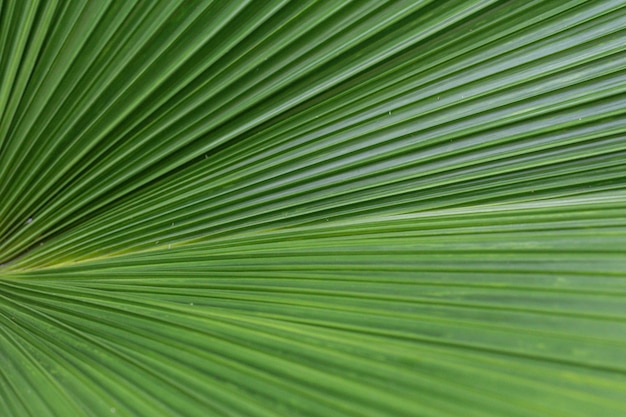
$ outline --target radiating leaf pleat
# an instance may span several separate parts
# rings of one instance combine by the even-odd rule
[[[0,375],[0,416],[487,416],[626,416],[626,4],[625,0],[265,1],[95,1],[9,1],[0,2]]]

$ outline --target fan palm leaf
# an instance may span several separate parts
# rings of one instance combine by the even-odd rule
[[[4,0],[0,10],[0,416],[508,416],[626,416],[626,2],[622,0],[221,1],[197,0]]]

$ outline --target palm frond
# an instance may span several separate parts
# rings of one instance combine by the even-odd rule
[[[10,1],[0,3],[0,416],[46,416],[620,416],[626,414],[626,8],[625,0],[265,1]]]

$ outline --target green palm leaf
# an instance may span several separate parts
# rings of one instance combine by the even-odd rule
[[[7,0],[0,7],[0,416],[550,416],[622,416],[626,414],[626,6],[625,0],[273,1]]]

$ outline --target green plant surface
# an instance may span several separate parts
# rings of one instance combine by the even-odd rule
[[[623,417],[626,411],[626,0],[262,0],[0,0],[0,417],[168,417],[253,416],[387,417]]]

